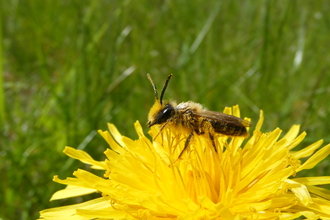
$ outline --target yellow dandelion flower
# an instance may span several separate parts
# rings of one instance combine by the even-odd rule
[[[261,111],[259,122],[250,137],[246,141],[243,137],[231,138],[222,135],[214,140],[218,150],[216,154],[209,138],[202,136],[195,135],[188,148],[178,160],[188,134],[176,129],[165,129],[158,135],[160,128],[154,125],[150,131],[150,135],[157,138],[152,142],[144,135],[140,124],[135,122],[135,128],[139,137],[138,140],[132,140],[120,134],[113,124],[109,124],[109,131],[99,131],[110,146],[105,152],[107,159],[101,162],[93,160],[86,152],[66,147],[64,153],[71,157],[91,165],[95,169],[105,170],[104,178],[80,169],[72,173],[75,177],[62,180],[55,176],[54,181],[68,186],[66,188],[55,193],[51,200],[60,199],[94,193],[100,193],[100,198],[74,205],[49,209],[41,211],[41,219],[70,219],[74,220],[101,219],[233,219],[295,219],[302,216],[308,219],[330,219],[330,191],[318,186],[330,183],[330,176],[294,178],[296,174],[302,170],[313,168],[330,153],[330,144],[316,151],[323,144],[321,140],[299,151],[292,151],[306,136],[305,132],[299,134],[299,125],[294,125],[284,137],[280,138],[281,132],[279,128],[267,133],[260,131],[264,119]],[[238,106],[231,108],[226,108],[225,113],[239,116]],[[300,159],[310,157],[302,164]]]

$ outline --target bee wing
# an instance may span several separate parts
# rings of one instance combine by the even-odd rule
[[[204,117],[212,120],[221,121],[228,123],[230,123],[238,126],[251,127],[251,123],[249,121],[239,118],[235,116],[213,111],[204,110],[202,111],[198,111],[193,113],[198,117]]]

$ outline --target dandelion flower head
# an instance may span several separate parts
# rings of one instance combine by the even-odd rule
[[[148,133],[155,139],[152,141],[144,135],[141,125],[136,121],[135,128],[139,138],[134,140],[121,135],[114,125],[109,124],[109,131],[99,131],[110,147],[105,151],[106,159],[102,161],[97,161],[91,158],[86,152],[66,147],[64,153],[73,158],[90,165],[95,169],[104,170],[104,176],[100,177],[90,172],[80,169],[74,172],[74,178],[69,177],[63,180],[55,176],[54,181],[68,186],[66,188],[55,193],[51,200],[73,197],[94,193],[99,193],[101,197],[78,204],[50,209],[41,211],[41,219],[70,219],[74,220],[103,219],[228,219],[295,219],[302,216],[308,219],[330,219],[330,192],[318,185],[330,184],[330,177],[305,177],[295,178],[296,174],[303,170],[313,168],[330,153],[330,144],[321,148],[322,139],[299,151],[292,151],[306,136],[305,132],[299,133],[299,125],[295,125],[282,137],[280,128],[266,133],[261,132],[261,128],[264,118],[261,111],[259,120],[249,138],[220,136],[215,137],[216,153],[209,138],[202,135],[195,135],[186,151],[178,158],[188,134],[177,129],[169,127],[159,133],[159,127],[153,126]],[[238,105],[231,108],[226,108],[224,112],[240,117]],[[308,158],[304,163],[300,162],[302,158]]]

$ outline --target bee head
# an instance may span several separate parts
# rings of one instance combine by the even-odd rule
[[[159,99],[158,94],[156,87],[151,78],[149,74],[147,74],[147,76],[152,85],[154,92],[155,98],[155,102],[151,109],[150,110],[148,116],[148,127],[150,127],[156,124],[161,124],[165,122],[175,113],[174,104],[175,103],[163,103],[163,96],[169,81],[172,76],[172,74],[169,75],[166,81]]]

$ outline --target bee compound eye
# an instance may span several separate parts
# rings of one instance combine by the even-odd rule
[[[166,108],[165,110],[164,108],[163,115],[165,117],[170,114],[170,109]]]
[[[161,124],[165,122],[170,118],[172,117],[174,110],[173,106],[167,105],[162,109],[162,110],[158,112],[155,118],[156,118],[156,121],[152,124]]]
[[[162,112],[162,116],[160,116],[164,119],[167,119],[171,117],[173,110],[174,110],[173,107],[170,106],[165,108],[164,109]]]
[[[169,111],[169,109],[165,108],[162,113],[164,114],[162,115],[166,115]]]

